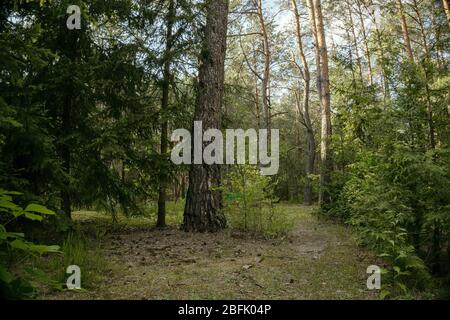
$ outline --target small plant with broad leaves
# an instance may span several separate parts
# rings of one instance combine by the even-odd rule
[[[24,209],[12,201],[14,196],[20,196],[22,193],[7,191],[0,189],[0,215],[1,219],[0,228],[0,296],[11,299],[25,299],[34,297],[35,291],[28,281],[14,274],[10,267],[10,261],[9,257],[19,252],[26,255],[41,255],[47,253],[55,253],[60,251],[59,246],[53,245],[50,246],[37,244],[27,241],[23,233],[8,231],[7,228],[10,223],[20,218],[36,221],[42,221],[45,216],[55,215],[54,212],[39,204],[30,204]]]

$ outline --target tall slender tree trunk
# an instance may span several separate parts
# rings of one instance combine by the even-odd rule
[[[259,128],[263,128],[263,124],[262,119],[261,110],[260,105],[259,86],[258,79],[259,81],[258,75],[254,74],[255,103],[255,109],[257,120],[258,126]],[[257,70],[257,60],[255,55],[254,54],[253,59],[254,70]]]
[[[307,206],[312,204],[312,182],[310,176],[314,171],[316,143],[315,139],[314,132],[310,118],[309,105],[310,107],[310,87],[311,77],[308,62],[305,55],[302,37],[302,31],[301,20],[296,0],[292,0],[292,9],[295,18],[296,32],[296,37],[298,50],[303,67],[301,71],[304,83],[303,111],[299,106],[299,112],[303,114],[304,125],[307,131],[307,150],[308,158],[305,167],[306,181],[304,191],[304,202]]]
[[[315,25],[316,33],[316,45],[320,57],[317,64],[320,71],[318,75],[320,87],[319,93],[321,102],[321,159],[320,182],[321,188],[319,200],[322,207],[326,208],[332,203],[330,185],[331,187],[331,173],[333,168],[331,154],[331,101],[329,77],[329,68],[328,55],[323,18],[321,2],[320,0],[309,0],[313,5],[313,15],[314,19],[313,26]]]
[[[381,73],[383,88],[384,101],[386,102],[390,97],[389,79],[386,73],[385,66],[385,53],[384,46],[382,40],[382,33],[380,29],[379,24],[375,15],[371,9],[374,5],[373,1],[369,0],[368,3],[362,2],[367,12],[371,18],[373,24],[375,29],[376,39],[378,47],[377,54],[377,60],[380,65],[381,69]]]
[[[221,116],[224,91],[224,79],[228,15],[229,5],[228,0],[206,0],[206,7],[207,17],[201,62],[194,121],[202,121],[203,132],[209,129],[221,129]],[[226,220],[222,210],[222,193],[216,189],[221,183],[221,165],[192,164],[190,169],[188,190],[184,215],[183,229],[187,231],[206,232],[214,232],[226,227]]]
[[[431,25],[435,38],[436,47],[435,47],[437,58],[437,63],[440,70],[443,70],[445,65],[444,51],[441,39],[441,32],[439,29],[437,19],[437,15],[435,14],[437,11],[437,3],[433,1],[432,4],[432,9],[434,14],[431,17]],[[449,27],[450,25],[450,17],[449,19]]]
[[[364,46],[366,57],[368,65],[368,73],[369,83],[372,87],[373,85],[373,70],[370,51],[369,45],[368,36],[362,11],[360,0],[357,0],[358,10],[358,14],[362,32],[363,36]]]
[[[354,85],[356,82],[355,68],[353,67],[354,63],[353,54],[352,50],[349,50],[349,62],[351,66],[352,82]],[[347,39],[350,44],[352,42],[352,38],[348,30],[346,32]],[[361,75],[361,79],[362,81],[362,77]]]
[[[356,59],[357,62],[360,79],[362,81],[364,80],[363,73],[361,58],[359,54],[358,45],[358,39],[356,33],[352,10],[351,6],[347,3],[348,12],[349,16],[350,27],[352,35],[353,45],[355,49]]]
[[[264,129],[268,129],[270,135],[271,121],[270,98],[270,68],[271,56],[270,45],[264,15],[263,16],[262,0],[253,0],[257,10],[257,14],[260,26],[260,30],[262,38],[264,61],[264,68],[262,80],[262,99],[264,123]],[[270,136],[268,139],[270,140]]]
[[[448,0],[442,0],[444,9],[445,12],[447,17],[449,26],[450,26],[450,6]]]
[[[427,107],[429,134],[430,145],[431,149],[435,149],[436,145],[435,130],[433,118],[433,106],[431,96],[431,91],[429,83],[432,81],[429,70],[428,69],[428,65],[421,65],[425,75],[426,84],[425,85],[426,95],[425,95]],[[428,63],[431,58],[423,20],[421,13],[416,0],[413,0],[412,6],[417,16],[417,20],[422,40],[423,49],[425,54],[425,62]]]
[[[401,24],[402,30],[405,49],[409,60],[414,63],[414,56],[411,44],[410,35],[408,25],[406,19],[406,17],[402,0],[397,0],[397,4],[400,15]]]
[[[432,80],[432,77],[429,72],[428,67],[431,57],[428,44],[424,23],[420,9],[418,5],[417,0],[413,0],[412,7],[416,14],[420,32],[422,40],[423,49],[425,53],[425,60],[426,64],[422,66],[425,75],[425,79],[426,83],[425,85],[426,95],[425,95],[427,107],[428,121],[429,130],[430,148],[434,150],[436,146],[435,132],[433,116],[433,106],[431,96],[431,90],[429,84]],[[440,239],[441,241],[441,234],[440,227],[438,223],[434,223],[433,234],[432,256],[433,264],[433,268],[436,273],[439,269],[441,246]]]
[[[167,111],[169,104],[169,97],[171,74],[171,67],[173,40],[173,27],[176,11],[175,0],[169,0],[167,16],[166,17],[167,26],[166,33],[166,46],[163,58],[164,64],[162,88],[161,113],[162,115],[161,134],[160,149],[161,156],[165,157],[168,149],[168,122],[165,113]],[[166,214],[167,186],[168,174],[166,168],[162,167],[159,174],[159,182],[158,209],[157,228],[163,228],[166,226]]]
[[[166,21],[167,21],[166,38],[166,46],[163,59],[164,63],[162,90],[161,110],[162,116],[161,132],[160,151],[162,156],[165,157],[168,149],[168,122],[165,115],[169,105],[169,97],[171,74],[171,67],[173,40],[173,27],[176,11],[175,0],[169,0],[167,16]],[[158,228],[164,228],[166,225],[166,216],[167,184],[168,176],[167,169],[163,167],[160,171],[159,178],[158,212],[157,225]]]
[[[63,141],[60,150],[62,161],[62,167],[65,173],[69,178],[71,169],[71,151],[69,143],[67,140],[71,133],[71,110],[72,106],[71,99],[72,99],[70,94],[66,99],[62,114],[62,129]],[[68,218],[71,219],[71,204],[70,183],[68,179],[66,179],[65,184],[61,191],[61,209]]]
[[[320,96],[321,88],[321,69],[320,71],[321,65],[321,59],[320,52],[318,44],[317,28],[316,15],[314,8],[314,0],[307,0],[308,2],[308,7],[311,29],[314,40],[315,55],[316,69],[316,85],[319,96]],[[322,101],[319,102],[322,103]]]

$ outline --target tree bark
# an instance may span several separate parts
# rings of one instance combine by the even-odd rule
[[[430,75],[428,69],[428,65],[422,66],[425,75],[426,81],[425,87],[426,93],[425,97],[426,99],[428,119],[429,133],[430,145],[431,149],[436,149],[436,144],[435,131],[433,117],[433,106],[431,96],[431,91],[429,83],[433,81],[430,79]],[[431,57],[430,53],[423,20],[421,13],[416,0],[413,0],[412,6],[417,16],[417,21],[419,25],[420,34],[421,34],[423,48],[425,53],[425,61],[428,63]]]
[[[271,121],[270,98],[270,66],[271,54],[269,40],[262,8],[262,0],[254,0],[254,4],[257,9],[257,15],[259,20],[260,26],[260,30],[262,38],[264,61],[264,70],[262,80],[262,91],[263,109],[264,125],[263,129],[268,129],[270,135]],[[268,139],[270,140],[270,136]]]
[[[426,64],[422,66],[425,76],[425,83],[427,111],[429,131],[430,146],[433,151],[436,147],[435,131],[433,117],[433,106],[431,96],[431,90],[429,84],[432,80],[428,70],[428,63],[431,58],[423,20],[417,1],[413,0],[412,7],[416,14],[422,41],[423,48],[425,53],[425,60]],[[434,223],[433,234],[432,254],[433,267],[433,271],[437,272],[439,268],[441,245],[440,241],[441,237],[440,232],[440,227],[438,223]]]
[[[321,60],[318,44],[317,30],[316,15],[314,8],[314,4],[313,1],[315,0],[308,0],[308,6],[309,14],[311,29],[313,35],[314,41],[315,55],[317,80],[316,81],[316,85],[319,96],[320,96],[321,86],[321,71],[320,69],[321,65],[320,58]]]
[[[67,177],[70,177],[71,161],[71,149],[69,143],[66,139],[70,136],[71,132],[71,110],[72,106],[71,99],[71,94],[66,97],[66,101],[63,108],[62,117],[62,124],[61,122],[63,140],[60,151],[62,160],[62,168]],[[71,219],[71,205],[70,182],[70,178],[65,179],[65,184],[61,191],[61,209],[68,218]]]
[[[321,0],[313,0],[313,8],[315,20],[316,36],[317,41],[316,46],[319,52],[320,58],[318,65],[320,65],[319,81],[320,85],[319,93],[321,102],[321,159],[320,182],[321,188],[319,200],[320,203],[323,208],[327,208],[332,202],[330,189],[331,181],[332,164],[331,153],[331,99],[329,77],[329,68],[328,55],[322,11]]]
[[[372,87],[373,85],[373,70],[370,51],[367,32],[364,19],[362,12],[360,0],[357,0],[358,9],[358,13],[361,26],[361,28],[363,36],[364,45],[366,57],[368,64],[368,71],[369,83]]]
[[[309,108],[310,102],[310,85],[311,79],[309,65],[305,55],[302,37],[302,29],[300,16],[296,0],[292,0],[292,9],[295,18],[296,32],[296,37],[298,50],[303,67],[303,70],[300,69],[304,82],[303,110],[300,108],[298,100],[298,108],[303,117],[303,123],[307,131],[307,150],[308,158],[305,167],[306,181],[304,191],[304,201],[305,205],[312,205],[312,182],[310,176],[314,172],[315,154],[316,144],[313,127],[310,118]]]
[[[194,121],[202,121],[203,132],[209,129],[221,129],[221,119],[222,103],[224,92],[224,81],[227,29],[229,5],[228,0],[207,0],[206,5],[207,18],[199,76],[198,90],[194,117]],[[182,228],[186,231],[205,232],[214,232],[226,227],[226,220],[222,210],[222,193],[214,188],[221,185],[221,165],[192,164],[190,169],[189,178],[189,184],[184,215],[184,220]]]
[[[408,25],[407,23],[403,5],[402,0],[397,0],[397,4],[400,15],[404,44],[408,58],[411,62],[414,62],[414,56],[411,44],[410,35]]]
[[[361,58],[359,54],[358,45],[358,39],[356,33],[352,10],[351,6],[347,2],[347,7],[349,16],[350,28],[352,33],[353,39],[353,45],[355,49],[356,59],[357,62],[360,79],[362,81],[364,80],[363,76],[363,72]]]
[[[389,86],[389,79],[386,73],[385,66],[385,52],[382,40],[382,34],[376,17],[374,13],[371,9],[374,5],[373,1],[369,0],[368,3],[362,2],[373,23],[375,29],[376,39],[378,45],[377,56],[378,63],[380,64],[381,70],[381,74],[383,85],[383,89],[384,99],[385,103],[391,97]]]
[[[447,17],[449,26],[450,26],[450,8],[448,0],[442,0],[444,9],[445,12]]]
[[[171,73],[171,64],[172,56],[171,58],[173,43],[173,27],[176,11],[175,0],[169,0],[168,9],[166,20],[167,24],[166,35],[166,46],[163,58],[164,62],[162,89],[161,111],[162,115],[160,151],[162,157],[165,157],[168,149],[168,122],[164,113],[167,111],[169,103],[169,97]],[[166,215],[167,185],[168,175],[167,170],[164,166],[160,169],[159,178],[158,210],[157,227],[162,228],[166,227]]]

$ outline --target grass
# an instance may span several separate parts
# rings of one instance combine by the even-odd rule
[[[113,223],[110,215],[89,211],[80,211],[73,214],[75,229],[61,245],[62,254],[33,258],[26,262],[25,268],[33,271],[39,290],[40,298],[47,299],[379,299],[379,292],[366,290],[367,275],[366,270],[369,265],[384,265],[382,261],[369,251],[360,247],[352,236],[352,229],[327,220],[316,214],[317,208],[282,203],[277,205],[277,212],[293,223],[294,228],[284,235],[276,238],[253,236],[229,229],[215,234],[198,234],[181,232],[178,227],[182,221],[183,203],[168,203],[168,229],[160,230],[155,229],[156,211],[150,208],[145,216],[130,217],[118,216],[118,223]],[[72,263],[81,267],[83,292],[66,291],[63,286],[67,277],[65,270]],[[424,297],[412,295],[411,299]]]
[[[145,214],[127,217],[121,214],[117,216],[117,220],[115,224],[119,227],[121,226],[125,226],[137,228],[152,228],[155,226],[157,218],[157,203],[150,203],[146,205]],[[113,223],[111,215],[105,212],[91,211],[81,210],[73,213],[73,220],[81,222],[91,222],[95,221],[98,226],[110,228]],[[166,223],[170,226],[180,225],[183,220],[184,201],[175,202],[171,201],[166,203]]]
[[[296,228],[286,236],[276,239],[244,237],[226,231],[214,234],[201,234],[185,233],[174,227],[179,223],[177,210],[172,211],[172,226],[165,230],[155,230],[154,220],[147,217],[119,218],[119,227],[113,228],[110,217],[87,212],[77,212],[73,217],[85,233],[90,242],[95,242],[95,229],[100,228],[106,232],[101,239],[102,246],[100,251],[90,248],[95,255],[102,256],[113,268],[109,267],[105,270],[97,269],[95,263],[84,261],[100,273],[105,272],[109,276],[98,279],[92,277],[92,283],[98,283],[86,292],[53,292],[42,297],[57,299],[377,299],[377,293],[368,291],[365,286],[367,276],[365,272],[368,265],[376,264],[376,257],[358,247],[350,236],[347,228],[322,221],[312,214],[315,209],[295,205],[279,204],[278,209],[295,221]],[[71,247],[70,255],[77,258],[79,249]]]
[[[27,260],[22,271],[27,273],[32,276],[34,286],[36,287],[40,296],[45,296],[55,291],[62,291],[67,290],[65,284],[69,274],[66,274],[67,267],[73,265],[79,266],[81,270],[81,285],[84,290],[90,290],[96,288],[104,279],[110,269],[108,261],[105,258],[100,245],[102,239],[98,238],[89,238],[80,228],[67,236],[61,245],[61,252],[58,254],[54,254],[42,256],[34,256]]]

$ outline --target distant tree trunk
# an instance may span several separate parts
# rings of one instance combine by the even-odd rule
[[[263,105],[264,129],[268,129],[270,135],[271,121],[270,98],[270,70],[271,54],[269,40],[265,21],[263,13],[262,4],[262,0],[254,0],[254,3],[257,9],[257,13],[260,25],[260,30],[262,38],[264,61],[264,70],[262,80],[262,95]],[[270,140],[270,136],[268,139]]]
[[[318,45],[317,26],[316,17],[313,0],[308,0],[309,17],[310,19],[311,29],[313,36],[314,40],[316,68],[317,77],[316,84],[317,90],[320,97],[321,87],[321,75],[320,77],[321,72],[320,68],[321,66],[320,59],[321,59],[320,55],[320,51]],[[322,103],[322,101],[319,102]]]
[[[71,152],[69,142],[65,140],[67,139],[71,132],[71,110],[72,106],[71,101],[71,97],[67,95],[66,101],[63,107],[62,118],[62,130],[63,140],[60,151],[62,160],[62,166],[64,173],[68,176],[70,176],[71,158]],[[71,203],[70,184],[69,179],[65,179],[63,187],[61,191],[61,209],[68,218],[71,219]]]
[[[352,10],[351,6],[347,3],[348,12],[349,16],[350,28],[353,38],[353,45],[355,49],[356,58],[357,62],[360,79],[362,81],[364,80],[363,75],[363,71],[362,64],[361,60],[362,60],[359,54],[358,45],[358,39],[356,33]]]
[[[371,9],[374,5],[372,0],[369,0],[368,3],[362,2],[373,23],[375,29],[376,39],[378,47],[378,56],[377,58],[381,68],[381,75],[383,84],[383,88],[384,100],[385,101],[390,98],[389,80],[385,68],[385,52],[382,40],[382,34],[380,29],[378,23],[377,19],[374,13]]]
[[[440,70],[443,70],[445,67],[445,62],[443,44],[441,40],[441,33],[440,29],[438,25],[437,17],[436,13],[431,16],[431,25],[435,38],[435,47],[437,59],[437,63]],[[437,3],[433,1],[432,4],[432,8],[433,12],[437,12]],[[450,17],[449,19],[449,27],[450,25]]]
[[[444,8],[448,21],[449,27],[450,25],[450,8],[448,0],[442,0]]]
[[[160,148],[161,156],[165,157],[168,149],[168,122],[164,113],[167,111],[169,102],[170,81],[171,75],[171,56],[173,44],[173,27],[176,11],[174,0],[169,0],[167,16],[166,21],[167,21],[166,40],[166,46],[163,59],[164,63],[162,90],[161,111],[162,115],[161,136]],[[164,228],[166,225],[166,206],[168,173],[166,168],[162,167],[160,171],[159,178],[158,214],[157,223],[157,228]]]
[[[433,151],[436,147],[435,131],[433,117],[433,106],[431,96],[431,90],[429,84],[432,80],[428,70],[428,65],[426,64],[422,66],[425,76],[426,83],[425,85],[428,120],[429,132],[430,146]],[[433,266],[433,271],[439,271],[439,267],[441,254],[440,253],[442,248],[441,245],[441,234],[440,227],[438,223],[434,223],[433,234],[432,256]],[[419,8],[417,2],[417,0],[413,0],[412,7],[415,12],[417,16],[417,23],[419,24],[419,28],[422,40],[422,43],[425,54],[425,61],[428,62],[431,58],[423,19]]]
[[[358,10],[358,12],[361,28],[363,36],[364,45],[366,57],[368,64],[368,71],[369,83],[372,87],[373,85],[373,71],[371,57],[369,46],[368,37],[365,24],[364,18],[362,12],[360,0],[357,0]]]
[[[186,197],[186,180],[187,178],[184,173],[181,178],[181,198],[184,200]]]
[[[353,54],[352,50],[349,50],[349,62],[351,66],[352,79],[352,83],[355,84],[356,82],[356,80],[355,71],[353,67],[354,63]],[[351,35],[350,34],[347,29],[346,33],[347,39],[350,44],[352,41]],[[361,79],[362,81],[362,77],[361,75]]]
[[[207,0],[206,5],[207,17],[204,42],[200,68],[197,98],[194,117],[194,121],[202,121],[204,131],[211,129],[221,129],[221,113],[224,90],[224,76],[228,15],[229,4],[227,0]],[[213,189],[221,185],[221,165],[192,164],[190,169],[188,190],[184,215],[183,229],[187,231],[208,232],[214,232],[226,227],[226,220],[222,210],[222,195],[220,191]]]
[[[333,166],[331,156],[331,101],[329,77],[329,72],[328,55],[322,11],[321,2],[320,0],[309,0],[313,5],[313,19],[314,17],[313,28],[315,25],[316,33],[316,44],[319,54],[319,60],[317,64],[319,66],[318,83],[320,84],[320,88],[319,92],[321,103],[321,160],[320,181],[321,189],[319,202],[323,208],[328,207],[332,202],[330,189],[331,181],[331,174]]]
[[[254,75],[255,95],[255,110],[257,118],[258,127],[261,128],[263,128],[263,124],[261,114],[260,101],[259,90],[259,86],[258,81],[259,79],[257,74]],[[255,54],[253,58],[254,70],[257,70],[257,60]]]
[[[432,81],[427,65],[422,66],[425,75],[426,81],[425,87],[426,93],[425,97],[426,99],[428,119],[429,133],[430,145],[431,149],[436,149],[436,144],[435,131],[433,117],[433,106],[431,96],[431,91],[429,83]],[[421,34],[423,48],[425,53],[425,61],[428,63],[431,57],[430,53],[423,20],[421,13],[416,0],[413,0],[412,6],[417,16],[417,21],[419,25],[420,34]]]
[[[297,46],[303,66],[303,71],[300,69],[304,82],[304,91],[303,110],[298,106],[299,111],[303,116],[303,123],[307,131],[307,149],[308,157],[305,168],[306,180],[304,191],[304,201],[305,205],[312,205],[312,182],[310,176],[314,171],[316,143],[315,139],[314,132],[310,118],[309,108],[310,102],[310,85],[311,79],[309,65],[305,55],[302,37],[302,29],[300,16],[296,0],[292,0],[292,10],[295,17]]]
[[[402,1],[403,0],[397,0],[397,4],[400,15],[400,17],[405,48],[410,62],[414,62],[414,57],[412,48],[411,43],[409,30],[408,25],[406,19],[404,8]]]

